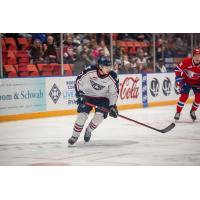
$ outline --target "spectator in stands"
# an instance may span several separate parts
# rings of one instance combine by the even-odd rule
[[[30,63],[33,64],[43,63],[44,62],[44,58],[43,57],[44,53],[42,48],[42,44],[40,40],[39,39],[35,39],[33,43],[33,45],[30,51]]]
[[[78,46],[76,50],[76,51],[78,57],[80,55],[82,51],[87,51],[87,53],[91,50],[88,48],[89,44],[88,42],[84,40],[81,44],[81,45]],[[85,42],[86,42],[86,43],[85,44]]]
[[[158,38],[157,42],[156,43],[156,58],[158,59],[162,57],[163,47],[163,42],[162,38]]]
[[[91,60],[86,52],[82,51],[82,52],[78,58],[74,63],[73,75],[77,75],[82,71],[83,71],[84,68],[92,64],[92,60]]]
[[[146,66],[147,68],[147,59],[144,55],[144,53],[143,49],[138,49],[137,51],[136,64],[137,67],[140,73],[141,72],[145,69]]]
[[[98,44],[102,41],[104,41],[105,45],[108,46],[110,45],[110,33],[97,33],[96,36],[96,40]]]
[[[121,74],[129,74],[134,73],[132,64],[130,63],[127,55],[123,55],[122,64],[122,65],[118,67],[118,73]]]
[[[156,72],[161,72],[162,73],[167,72],[166,67],[164,65],[164,60],[162,58],[158,59],[158,62],[156,64]]]
[[[96,42],[93,42],[92,44],[91,55],[94,60],[95,60],[100,56],[99,52],[100,54],[99,50],[100,50]]]
[[[47,44],[44,44],[44,58],[46,63],[56,63],[57,61],[57,56],[58,58],[56,48],[54,44],[54,38],[52,36],[48,36],[47,39]]]
[[[122,50],[120,45],[120,41],[113,41],[113,55],[115,59],[121,59],[122,55]]]
[[[113,69],[112,70],[116,72],[118,75],[120,73],[121,67],[122,64],[120,59],[116,59],[114,63]]]
[[[64,42],[64,53],[63,51],[64,57],[64,63],[73,64],[76,59],[76,55],[75,48],[76,50],[76,45],[77,44],[73,43],[73,39],[72,35],[65,35],[65,38],[63,44]]]
[[[99,45],[99,49],[103,49],[106,57],[107,55],[109,58],[110,54],[108,48],[106,46],[104,41],[102,40],[101,40]]]
[[[130,60],[130,62],[132,67],[133,73],[139,73],[139,69],[138,69],[136,61],[137,61],[137,58],[136,57],[132,57]]]
[[[99,49],[99,57],[104,56],[105,56],[105,54],[104,49]]]

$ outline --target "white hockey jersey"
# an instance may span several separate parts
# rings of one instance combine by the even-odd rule
[[[110,72],[109,75],[103,77],[99,75],[97,67],[89,66],[91,67],[87,67],[87,69],[80,73],[80,74],[77,78],[75,83],[75,87],[76,91],[80,91],[84,92],[85,95],[89,97],[101,97],[108,98],[111,106],[116,104],[119,92],[119,81],[117,77],[117,74],[113,71]]]

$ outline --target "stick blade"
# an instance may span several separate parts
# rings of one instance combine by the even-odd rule
[[[175,127],[175,123],[171,123],[169,126],[159,131],[162,133],[165,133],[170,131]]]

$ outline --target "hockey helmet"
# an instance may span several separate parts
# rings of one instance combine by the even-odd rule
[[[200,56],[200,48],[195,49],[193,51],[193,55],[199,54]]]
[[[111,62],[110,58],[105,56],[101,56],[98,60],[98,66],[101,70],[103,66],[110,66],[111,68]]]

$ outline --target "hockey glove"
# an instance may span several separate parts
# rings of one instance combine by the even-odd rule
[[[117,118],[118,114],[118,110],[116,105],[114,105],[110,106],[109,116],[110,115],[112,117]]]
[[[176,88],[180,95],[183,85],[184,86],[185,85],[184,78],[180,76],[176,76],[175,78],[175,82]]]
[[[77,99],[77,103],[78,105],[83,104],[84,104],[85,100],[85,96],[84,92],[80,91],[79,90],[76,94]]]

